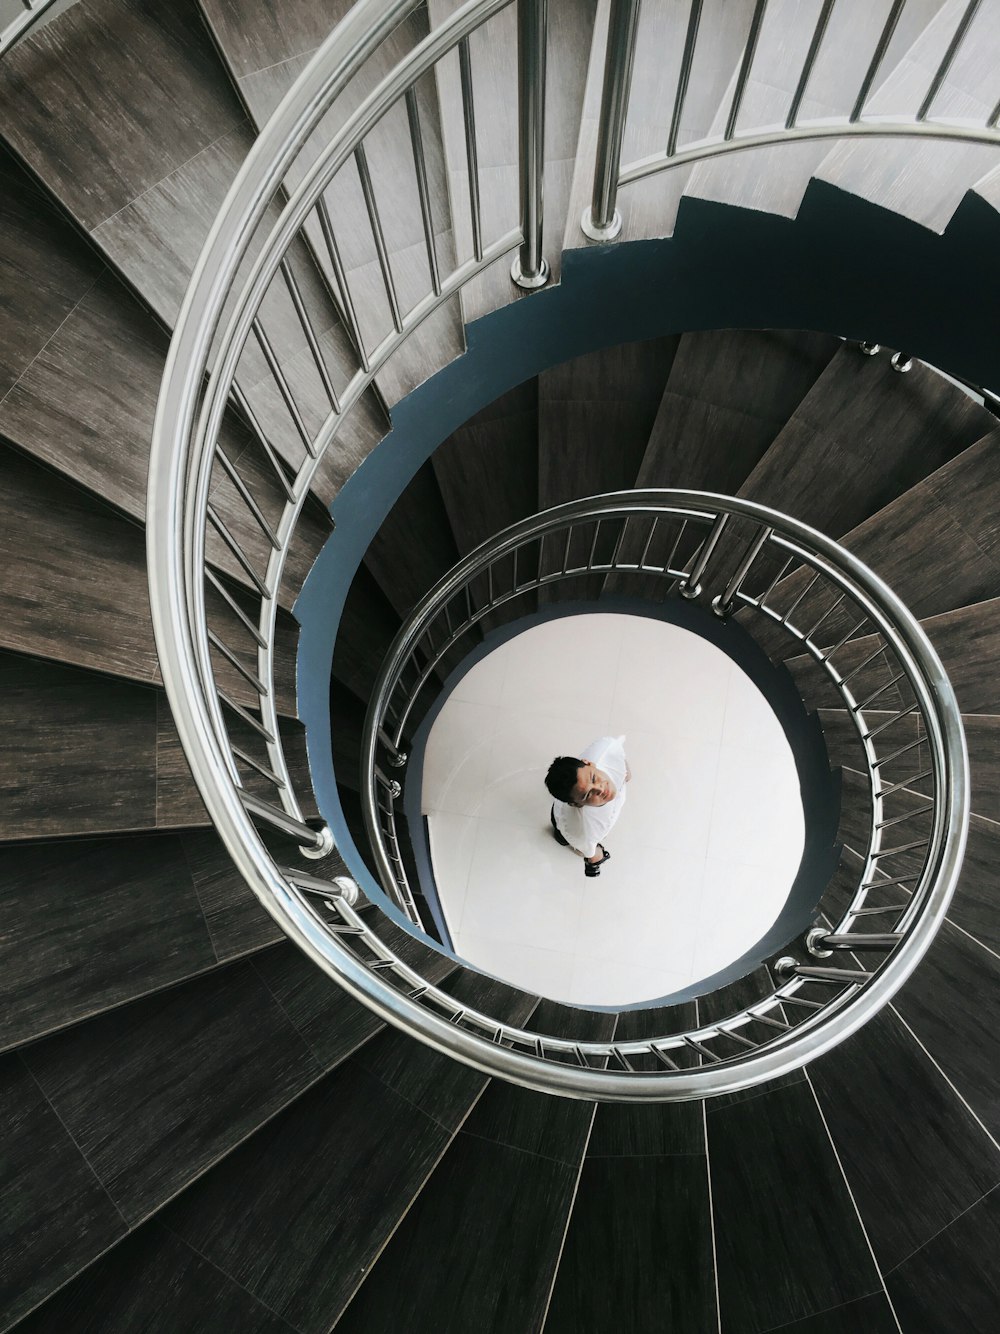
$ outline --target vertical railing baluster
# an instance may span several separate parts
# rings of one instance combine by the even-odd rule
[[[734,601],[753,563],[764,546],[773,534],[774,530],[769,526],[764,526],[748,546],[743,557],[721,596],[713,601],[713,609],[718,615],[725,617],[731,613]]]
[[[295,493],[286,475],[285,471],[244,392],[234,381],[231,392],[233,399],[267,457],[277,480],[289,502],[295,502]]]
[[[939,64],[926,94],[916,114],[916,120],[920,122],[924,121],[934,100],[943,84],[979,7],[981,0],[969,0],[965,10],[942,60]]]
[[[300,289],[286,257],[282,257],[279,266],[288,291],[325,391],[335,412],[339,414],[341,410],[339,399],[319,343],[316,331],[305,305]]]
[[[526,290],[533,290],[545,285],[550,275],[549,267],[542,254],[544,210],[543,206],[547,35],[547,0],[518,0],[517,8],[519,184],[520,218],[523,240],[511,267],[511,276],[516,285]]]
[[[272,344],[259,319],[254,318],[252,327],[257,340],[288,413],[307,453],[312,457],[316,457],[315,446]]]
[[[347,318],[352,338],[363,369],[367,373],[370,367],[364,340],[362,336],[356,312],[329,212],[324,198],[320,195],[316,207],[321,229],[330,262]]]
[[[757,0],[741,62],[733,97],[730,106],[723,138],[728,141],[733,138],[740,110],[756,52],[766,7],[767,0]]]
[[[795,126],[803,97],[823,40],[825,36],[834,5],[837,0],[824,0],[813,34],[803,67],[786,117],[785,126],[788,130]]]
[[[701,590],[701,579],[713,554],[730,517],[728,513],[719,513],[715,519],[710,530],[689,572],[682,580],[678,587],[678,593],[689,600],[697,597]]]
[[[475,113],[472,80],[471,54],[468,38],[464,38],[459,44],[459,62],[465,136],[469,199],[474,258],[478,261],[482,260],[483,252],[480,197],[479,193],[478,156],[475,121]]]
[[[582,230],[589,239],[608,242],[621,232],[622,220],[616,206],[621,154],[631,83],[640,6],[640,0],[612,0],[600,113],[592,200],[581,221]]]
[[[412,86],[406,90],[405,99],[421,212],[428,263],[433,292],[437,297],[442,291],[437,256],[423,139],[415,88]]]
[[[669,159],[675,153],[684,103],[688,88],[702,9],[703,0],[691,0],[686,34],[667,143],[666,155]]]
[[[886,20],[877,45],[867,70],[850,115],[850,122],[855,123],[860,117],[882,65],[904,7],[906,0],[894,0],[891,10]]]
[[[403,331],[403,326],[398,299],[392,273],[381,220],[376,201],[365,149],[363,143],[359,143],[355,149],[354,154],[381,272],[394,328],[398,334]]]

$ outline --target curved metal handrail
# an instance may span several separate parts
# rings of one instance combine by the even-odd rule
[[[55,4],[57,0],[20,0],[20,11],[0,29],[0,59],[4,56],[44,18],[47,11]]]
[[[482,236],[477,189],[469,189],[475,253],[447,270],[434,263],[434,232],[424,181],[420,200],[428,263],[427,287],[404,311],[382,246],[379,256],[394,328],[372,343],[361,329],[327,206],[330,188],[350,162],[364,175],[366,139],[393,107],[406,105],[419,187],[422,167],[416,84],[452,52],[459,52],[470,175],[478,187],[468,39],[512,0],[471,0],[392,68],[334,134],[323,133],[322,117],[417,0],[362,0],[321,47],[261,133],[210,232],[182,307],[170,349],[154,428],[147,525],[151,606],[164,683],[189,763],[210,815],[243,877],[290,937],[351,993],[387,1019],[474,1066],[535,1087],[582,1097],[661,1098],[706,1096],[791,1069],[850,1031],[894,991],[931,938],[926,913],[908,928],[905,970],[896,951],[878,975],[878,988],[862,984],[841,1028],[817,1028],[806,1056],[779,1039],[748,1059],[722,1059],[706,1043],[736,1032],[719,1025],[683,1037],[683,1050],[718,1068],[676,1070],[670,1044],[607,1044],[595,1049],[517,1030],[462,1010],[396,959],[350,904],[356,890],[343,878],[325,881],[286,866],[267,846],[260,828],[293,836],[307,857],[330,853],[333,840],[304,817],[284,753],[274,683],[278,597],[300,516],[326,455],[373,380],[432,314],[499,258],[518,250],[516,280],[530,288],[538,276],[543,128],[540,104],[542,23],[523,22],[521,226],[492,238]],[[242,477],[243,518],[262,527],[267,547],[262,569],[209,502],[221,469],[236,483],[219,443],[224,414],[234,403],[271,468],[270,482],[286,497],[273,526]],[[287,288],[330,404],[319,425],[306,425],[266,329],[266,305],[282,284]],[[356,350],[356,368],[337,386],[323,355],[320,330],[295,282],[291,248],[300,242],[312,251]],[[253,398],[240,379],[250,339],[256,338],[285,409],[279,425],[261,423]],[[254,666],[210,622],[205,586],[226,602],[228,620],[250,637]],[[932,916],[946,899],[957,873],[953,834],[933,893]],[[795,976],[765,1010],[786,1004],[808,1012],[820,1007],[798,995],[803,980]],[[951,764],[948,796],[959,824],[964,791],[954,754],[938,739]],[[218,683],[219,654],[249,685],[251,700]],[[379,214],[367,182],[369,220],[378,250]],[[237,722],[252,733],[258,753],[232,739]],[[632,1067],[646,1057],[659,1064],[659,1075]],[[536,20],[545,0],[520,0]],[[610,1059],[619,1069],[597,1070]]]
[[[503,1042],[523,1050],[539,1043],[550,1059],[571,1055],[588,1069],[577,1081],[593,1097],[612,1084],[615,1096],[645,1096],[631,1060],[644,1056],[675,1063],[676,1051],[692,1048],[713,1066],[711,1072],[674,1069],[658,1075],[663,1097],[727,1092],[732,1067],[738,1067],[743,1086],[778,1073],[771,1057],[781,1051],[787,1069],[811,1059],[851,1033],[894,994],[922,955],[943,918],[962,863],[969,806],[967,761],[960,713],[946,676],[920,625],[882,582],[840,546],[806,526],[752,502],[702,493],[646,490],[575,501],[517,523],[464,558],[422,599],[396,637],[373,692],[363,738],[365,821],[383,884],[404,907],[409,897],[405,868],[394,847],[394,797],[379,767],[379,748],[399,750],[414,706],[438,665],[481,622],[515,597],[558,582],[660,579],[669,591],[708,598],[720,616],[745,607],[783,632],[824,669],[855,726],[872,797],[869,836],[850,907],[833,913],[836,930],[815,929],[807,939],[812,961],[779,960],[773,994],[716,1024],[620,1043],[573,1042],[503,1026]],[[892,722],[867,722],[864,713],[904,680],[913,702],[896,709]],[[927,747],[929,756],[909,781],[889,780],[882,768],[918,747]],[[892,656],[887,680],[858,698],[853,687],[873,660]],[[886,846],[887,831],[925,814],[932,820],[915,842]],[[818,963],[838,951],[885,955],[881,964],[845,968]],[[897,724],[916,715],[922,724],[917,742],[901,744]],[[908,852],[918,867],[904,865],[905,875],[886,875],[888,861]],[[912,785],[930,779],[933,792],[914,807]],[[824,1003],[800,994],[811,984],[832,989]],[[727,544],[723,534],[734,521],[743,521],[739,545]],[[794,1020],[774,1017],[796,1004],[806,1010]],[[897,902],[868,904],[887,886]],[[851,657],[861,638],[866,648],[860,665]],[[831,628],[846,619],[852,628],[846,636]],[[464,1017],[484,1028],[487,1016]],[[769,1028],[751,1038],[755,1023]],[[471,587],[489,590],[473,600]],[[526,553],[518,578],[517,554]],[[875,914],[879,931],[866,930]],[[596,1069],[610,1059],[617,1069]]]

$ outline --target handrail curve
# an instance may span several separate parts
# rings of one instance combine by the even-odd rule
[[[950,688],[925,642],[908,627],[897,656],[927,718],[927,742],[938,759],[936,817],[946,818],[947,832],[928,841],[927,857],[938,865],[899,928],[907,947],[891,949],[883,966],[821,1004],[801,993],[831,980],[796,971],[767,1000],[718,1024],[642,1042],[591,1046],[515,1029],[463,1010],[394,957],[351,903],[348,879],[333,877],[328,898],[270,851],[262,830],[296,838],[304,856],[321,857],[333,851],[329,832],[306,818],[287,764],[275,687],[278,599],[303,508],[353,409],[431,315],[492,264],[516,249],[514,279],[529,289],[545,279],[540,246],[545,0],[516,0],[533,14],[518,24],[525,64],[520,82],[521,224],[484,238],[477,179],[469,191],[474,255],[437,267],[427,190],[421,191],[422,226],[428,257],[427,285],[404,306],[394,288],[391,258],[378,251],[394,327],[376,335],[361,327],[327,207],[351,162],[364,165],[370,135],[392,108],[406,106],[418,177],[420,128],[414,89],[454,51],[460,53],[463,99],[475,96],[468,39],[515,0],[470,0],[391,68],[332,135],[323,131],[323,116],[419,0],[361,0],[324,42],[260,134],[209,233],[183,303],[170,347],[156,417],[150,466],[147,535],[151,606],[164,683],[191,770],[212,819],[242,876],[289,936],[348,991],[385,1018],[474,1066],[533,1087],[580,1097],[671,1099],[725,1092],[793,1068],[840,1040],[892,994],[926,947],[958,873],[967,800],[963,742],[952,733]],[[263,558],[251,556],[208,503],[218,473],[222,423],[234,405],[286,497]],[[307,426],[266,328],[268,300],[286,282],[330,402],[320,419]],[[295,291],[290,256],[299,243],[312,254],[357,355],[352,369],[335,372],[324,359],[321,321]],[[762,522],[763,511],[726,498],[676,493],[649,503],[691,507],[690,522]],[[266,421],[241,375],[253,338],[261,346],[280,404]],[[776,515],[766,557],[788,540],[804,564],[817,552],[844,574],[819,535]],[[224,597],[251,642],[237,649],[212,621],[205,582]],[[243,678],[236,694],[219,684],[213,651],[230,661]],[[879,831],[866,862],[866,878],[878,879],[885,852]],[[883,813],[886,786],[872,779],[873,828]],[[368,219],[378,249],[380,223],[377,200],[367,191]],[[873,609],[897,611],[886,589],[872,586]],[[476,163],[474,117],[465,103],[469,163]],[[752,1023],[772,1028],[768,1042],[751,1041],[744,1033]],[[622,519],[621,500],[604,497],[608,517]],[[224,559],[209,544],[208,525],[229,550]],[[748,606],[745,578],[730,590],[741,606]],[[712,1048],[722,1039],[743,1047],[737,1055]],[[857,726],[864,706],[845,689]],[[399,900],[412,918],[415,906],[402,887]],[[264,513],[250,489],[246,513]],[[240,726],[253,734],[249,743],[233,739]],[[806,634],[804,652],[824,653]],[[714,576],[707,539],[702,562]],[[719,146],[707,144],[697,151],[709,158]]]

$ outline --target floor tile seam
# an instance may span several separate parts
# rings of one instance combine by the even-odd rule
[[[187,872],[192,888],[209,940],[210,946],[218,964],[222,963],[215,937],[210,925],[204,902],[201,895],[186,844],[187,840],[178,835],[182,860]]]
[[[247,71],[240,75],[233,74],[237,86],[241,88],[245,82],[258,76],[307,57],[312,57],[318,49],[319,44],[314,44],[313,46],[256,69]],[[248,114],[256,123],[258,119],[256,111],[251,107]],[[220,36],[219,45],[224,54],[226,50],[225,44]],[[225,54],[227,66],[229,63],[229,55]]]
[[[239,129],[244,128],[255,136],[256,132],[247,115],[242,113],[230,124],[228,128],[201,149],[158,180],[152,183],[145,189],[114,212],[90,228],[84,228],[87,234],[96,240],[98,232],[133,207],[165,182],[172,179]],[[109,266],[115,263],[101,244],[102,255],[106,256]]]
[[[428,1122],[452,1136],[457,1134],[460,1127],[452,1127],[445,1123],[386,1081],[369,1066],[361,1064],[360,1068],[387,1091],[415,1111]],[[488,1086],[491,1076],[487,1074],[480,1074],[484,1082],[482,1087],[476,1094],[474,1099],[469,1108],[462,1116],[463,1123],[474,1105],[482,1095],[483,1090]]]
[[[703,1098],[701,1107],[702,1113],[702,1129],[704,1145],[705,1173],[709,1208],[709,1228],[712,1252],[712,1267],[716,1312],[716,1323],[718,1334],[722,1334],[721,1299],[719,1277],[718,1252],[714,1203],[712,1184],[712,1169],[708,1130],[708,1100]],[[696,1020],[698,1014],[696,1005]]]
[[[321,1074],[326,1072],[326,1066],[318,1052],[314,1050],[310,1041],[295,1022],[284,1004],[256,966],[256,961],[252,956],[247,962],[257,980],[271,999],[279,1012],[296,1035],[307,1053],[315,1062]]]
[[[880,1289],[876,1289],[869,1293],[865,1293],[842,1302],[811,1312],[792,1321],[769,1327],[765,1330],[759,1331],[758,1334],[780,1334],[784,1331],[789,1331],[793,1334],[796,1328],[805,1322],[826,1314],[849,1307],[863,1301],[867,1300],[871,1297],[881,1295],[888,1296]]]
[[[891,1001],[888,1007],[929,1061],[973,1120],[977,1123],[983,1133],[992,1144],[998,1155],[1000,1155],[1000,1140],[991,1132],[947,1073],[900,1011],[895,1001]]]
[[[275,1317],[290,1331],[294,1330],[296,1334],[308,1334],[305,1330],[289,1321],[271,1305],[256,1294],[232,1273],[208,1255],[200,1248],[179,1233],[168,1223],[158,1219],[156,1223],[178,1243],[190,1251],[224,1278],[235,1285],[255,1303]]]
[[[102,279],[111,272],[110,265],[102,258],[98,261],[101,269],[40,348],[30,360],[0,399],[0,410],[45,352],[53,341]],[[36,458],[33,454],[28,457]]]
[[[600,1105],[594,1102],[591,1117],[581,1148],[577,1170],[567,1207],[565,1225],[553,1268],[552,1276],[538,1328],[538,1334],[543,1334],[550,1310],[567,1241],[579,1193],[580,1184],[588,1155],[589,1146]],[[616,1015],[609,1041],[614,1043],[621,1015]]]
[[[486,1135],[463,1129],[459,1132],[470,1140],[488,1144],[520,1154],[542,1162],[548,1162],[560,1167],[574,1167],[573,1160],[554,1157],[550,1154],[545,1154]]]
[[[955,922],[949,916],[946,919],[950,926],[968,939],[974,944],[988,954],[1000,962],[1000,954],[994,949],[986,945],[970,932]]]
[[[23,1055],[18,1055],[18,1062],[26,1072],[40,1095],[75,1148],[103,1194],[111,1204],[127,1233],[132,1231],[135,1224],[130,1222],[84,1150],[45,1090],[28,1061]]]
[[[898,1330],[900,1334],[904,1333],[887,1288],[882,1268],[877,1258],[865,1223],[824,1112],[817,1092],[807,1068],[805,1068],[805,1080],[812,1095],[815,1106],[841,1176],[842,1181],[854,1209],[857,1221],[869,1253],[870,1259]]]
[[[448,1130],[446,1138],[423,1178],[417,1186],[405,1208],[376,1251],[364,1267],[364,1271],[347,1298],[329,1329],[328,1334],[332,1333],[366,1282],[410,1212],[421,1196],[460,1134],[465,1123],[491,1083],[488,1076],[459,1123],[453,1130]]]
[[[967,1214],[980,1205],[990,1196],[1000,1190],[1000,1179],[996,1183],[960,1212],[946,1224],[933,1233],[929,1238],[894,1265],[887,1271],[890,1276],[895,1273],[926,1249],[941,1236],[948,1231]]]

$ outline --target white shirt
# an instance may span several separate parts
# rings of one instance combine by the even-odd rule
[[[603,736],[581,751],[580,757],[608,775],[616,789],[616,796],[605,805],[576,807],[558,800],[553,801],[553,813],[559,831],[571,846],[587,858],[597,854],[597,845],[610,831],[618,819],[626,798],[626,776],[628,769],[623,745],[624,735],[617,738]]]

